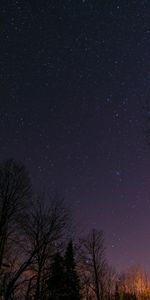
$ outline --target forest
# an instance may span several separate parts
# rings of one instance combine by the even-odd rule
[[[24,164],[11,159],[2,162],[0,166],[0,300],[77,300],[81,299],[88,300],[146,300],[150,299],[150,292],[148,275],[141,266],[132,266],[120,274],[116,271],[115,266],[110,266],[107,260],[104,234],[102,230],[92,228],[90,232],[83,236],[78,236],[71,221],[71,213],[63,198],[57,192],[47,196],[43,195],[38,195],[34,192],[29,174]]]

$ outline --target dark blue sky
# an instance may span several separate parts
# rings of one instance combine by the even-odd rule
[[[94,227],[105,230],[106,242],[109,259],[119,269],[123,268],[134,263],[141,263],[150,273],[150,159],[149,148],[144,137],[144,119],[143,106],[149,101],[150,89],[150,1],[111,1],[90,0],[38,1],[5,1],[0,3],[0,96],[0,139],[1,147],[0,156],[1,160],[12,157],[23,161],[31,173],[35,189],[49,189],[54,186],[63,194],[74,209],[74,218],[84,231]]]

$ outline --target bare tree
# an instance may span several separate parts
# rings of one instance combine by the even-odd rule
[[[39,203],[36,211],[32,216],[32,220],[33,224],[31,234],[32,247],[37,249],[34,262],[35,266],[36,274],[36,283],[35,300],[41,299],[41,281],[45,280],[43,278],[45,271],[46,273],[46,268],[49,264],[49,260],[52,256],[62,237],[64,233],[64,228],[65,230],[68,218],[63,202],[58,199],[53,200],[48,209],[43,209],[43,204]]]
[[[143,295],[143,298],[146,294],[148,300],[149,290],[149,285],[148,276],[147,274],[141,266],[137,265],[133,265],[125,272],[121,274],[119,282],[119,286],[120,290],[124,293],[127,293],[139,295]]]
[[[41,294],[44,286],[51,258],[56,248],[61,247],[63,239],[65,240],[67,224],[69,215],[68,210],[61,199],[57,195],[47,202],[43,199],[38,200],[37,203],[32,204],[29,210],[28,201],[31,204],[31,198],[32,192],[30,180],[27,171],[23,165],[12,160],[8,160],[0,165],[0,297],[6,300],[10,299],[24,289],[24,294],[27,300],[30,290],[32,290],[32,299],[41,300],[42,298]]]
[[[82,267],[81,265],[81,270],[83,267],[84,278],[89,284],[89,289],[88,293],[89,297],[93,294],[93,291],[97,300],[103,300],[104,298],[105,287],[106,271],[107,266],[106,261],[105,255],[104,238],[103,233],[104,232],[93,229],[85,238],[81,240],[81,259],[83,263]],[[87,288],[86,286],[86,290],[87,292]]]
[[[108,300],[109,300],[113,299],[114,293],[115,295],[116,285],[118,281],[118,275],[115,269],[111,266],[107,266],[106,274],[105,285],[105,298]]]
[[[28,173],[23,165],[11,159],[3,162],[0,165],[0,276],[5,277],[5,272],[7,273],[8,269],[3,266],[9,265],[8,260],[7,249],[11,246],[11,248],[16,238],[16,234],[18,229],[19,220],[21,220],[32,193],[31,182]],[[0,279],[2,282],[2,277]]]
[[[24,231],[24,242],[22,245],[23,256],[21,261],[12,274],[10,279],[7,284],[5,291],[4,298],[6,300],[10,299],[11,295],[15,292],[17,293],[17,289],[24,284],[26,285],[25,292],[25,298],[30,297],[30,291],[32,291],[32,299],[41,300],[46,298],[45,294],[43,293],[43,289],[46,288],[47,277],[49,274],[50,261],[56,250],[56,248],[61,247],[63,238],[65,240],[65,232],[67,228],[68,218],[69,217],[68,212],[64,204],[64,201],[60,199],[56,196],[46,207],[44,203],[44,199],[42,199],[35,204],[29,214],[26,221],[22,224]]]

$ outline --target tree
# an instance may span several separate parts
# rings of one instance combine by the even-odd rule
[[[56,253],[55,257],[54,255],[54,260],[51,267],[51,273],[50,278],[48,281],[48,285],[49,295],[48,299],[51,300],[65,300],[66,298],[66,290],[65,275],[64,260],[60,254],[58,253]]]
[[[89,282],[89,294],[93,294],[93,291],[97,300],[103,300],[105,295],[106,273],[107,267],[105,255],[104,238],[103,233],[104,232],[93,229],[85,238],[81,240],[81,258],[82,264],[81,269],[83,270],[84,276],[85,277],[87,277],[87,281],[85,282]]]
[[[115,291],[115,300],[120,300],[120,294],[118,284],[116,282]]]
[[[144,298],[144,295],[149,295],[149,288],[148,281],[148,277],[145,271],[140,266],[136,265],[135,265],[133,266],[132,266],[125,272],[121,275],[120,280],[120,289],[124,292],[122,293],[133,295],[143,295]]]
[[[23,165],[13,160],[9,160],[4,162],[0,165],[0,270],[3,262],[4,253],[7,242],[9,237],[13,234],[15,225],[20,218],[26,206],[27,202],[31,196],[31,184],[28,173]]]
[[[23,216],[31,198],[32,193],[31,182],[27,171],[23,164],[17,162],[11,159],[3,162],[0,166],[0,274],[4,273],[3,270],[3,265],[9,265],[8,261],[9,257],[7,254],[11,243],[11,250],[13,245],[16,241],[16,236],[18,232],[20,226],[20,222]]]
[[[72,241],[70,241],[67,247],[67,249],[65,255],[65,259],[66,277],[66,281],[67,295],[66,300],[69,299],[75,300],[79,300],[80,298],[80,294],[79,289],[80,291],[79,284],[79,279],[77,274],[75,261],[74,254],[73,244]]]
[[[62,199],[61,200],[57,194],[55,198],[50,201],[49,206],[44,206],[44,202],[43,199],[39,199],[31,215],[29,224],[27,224],[26,233],[28,237],[29,249],[30,255],[34,252],[32,267],[32,271],[35,275],[35,291],[34,300],[41,300],[43,296],[42,287],[44,282],[46,282],[52,258],[56,252],[57,248],[61,246],[62,239],[65,239],[65,235],[67,230],[68,224],[68,212]]]
[[[114,297],[112,296],[117,293],[117,283],[116,285],[118,277],[116,270],[111,266],[108,266],[108,264],[106,269],[105,284],[105,296],[106,300],[110,300]]]
[[[125,300],[136,300],[137,298],[135,294],[133,293],[123,293],[123,295],[122,299]]]
[[[44,199],[38,199],[37,203],[33,206],[29,213],[27,218],[28,222],[26,220],[22,220],[23,236],[24,240],[23,247],[23,255],[18,266],[8,282],[5,292],[4,299],[6,300],[10,299],[12,293],[15,291],[17,292],[17,288],[26,282],[26,292],[25,290],[26,300],[32,290],[32,299],[39,300],[46,299],[47,295],[47,280],[50,266],[53,255],[56,253],[56,249],[61,246],[62,238],[66,237],[65,236],[65,232],[67,229],[68,216],[68,212],[65,206],[63,200],[56,197],[44,206]]]

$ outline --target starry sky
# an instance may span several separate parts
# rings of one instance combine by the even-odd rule
[[[0,6],[0,153],[0,161],[12,157],[23,162],[29,170],[36,190],[57,188],[73,208],[74,219],[83,231],[87,231],[92,228],[103,229],[105,233],[108,258],[112,264],[119,270],[135,263],[141,263],[150,274],[150,150],[143,131],[145,115],[142,108],[150,99],[150,0],[127,0],[43,0],[0,0]]]

